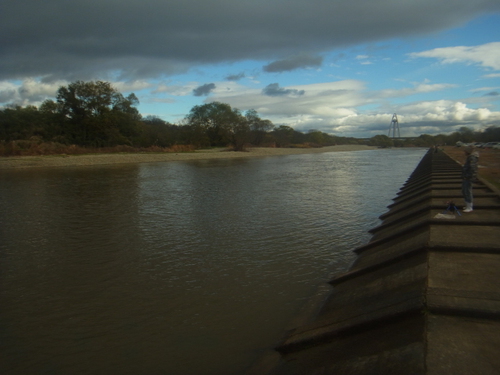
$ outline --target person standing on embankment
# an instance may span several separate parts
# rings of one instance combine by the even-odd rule
[[[479,156],[478,152],[474,150],[473,146],[467,146],[464,151],[466,156],[466,161],[462,169],[462,193],[464,197],[465,205],[463,212],[467,213],[473,211],[473,203],[472,182],[476,179],[477,175],[478,165],[478,160]]]

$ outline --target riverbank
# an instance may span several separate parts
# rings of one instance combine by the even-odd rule
[[[99,154],[69,155],[29,156],[24,156],[6,157],[0,158],[0,169],[34,168],[43,167],[83,166],[159,162],[213,159],[230,158],[255,157],[262,157],[287,155],[346,151],[355,151],[375,149],[377,147],[361,145],[340,145],[318,148],[250,148],[244,152],[236,152],[223,149],[198,150],[193,152],[171,153],[121,153]]]

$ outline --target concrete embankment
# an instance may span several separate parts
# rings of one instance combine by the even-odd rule
[[[354,250],[359,255],[349,271],[330,280],[332,291],[318,314],[306,324],[290,331],[276,349],[280,354],[279,364],[272,370],[273,374],[500,374],[500,261],[500,196],[479,180],[474,186],[474,212],[462,213],[463,201],[461,194],[461,166],[444,153],[428,151],[389,207],[389,211],[381,216],[382,224],[371,230],[373,236],[369,243]],[[446,211],[448,202],[455,202],[460,212]]]

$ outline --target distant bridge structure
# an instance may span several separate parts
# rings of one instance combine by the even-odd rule
[[[392,132],[392,138],[396,138],[401,138],[400,133],[399,123],[398,118],[396,113],[394,113],[392,117],[390,126],[388,134],[389,137],[391,137],[391,130]],[[396,137],[396,133],[397,133],[397,137]]]

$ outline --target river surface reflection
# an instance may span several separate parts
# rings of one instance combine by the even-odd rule
[[[368,230],[379,224],[378,219],[426,152],[422,149],[391,149],[284,156],[280,157],[158,163],[120,166],[82,167],[0,171],[0,374],[219,374],[240,374],[280,339],[291,321],[305,304],[332,275],[346,270],[354,259],[353,249],[369,241]]]

